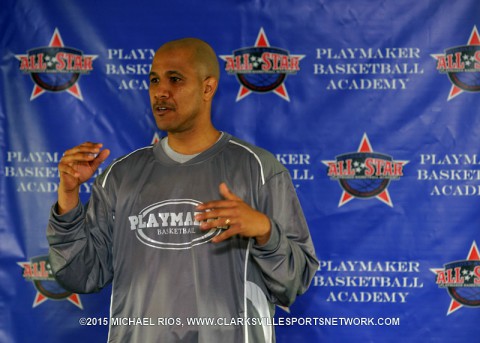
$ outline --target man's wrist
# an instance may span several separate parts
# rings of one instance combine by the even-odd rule
[[[79,190],[78,188],[71,191],[64,191],[60,185],[58,192],[57,210],[59,215],[65,214],[66,213],[77,207],[77,206],[79,202]]]
[[[258,246],[262,246],[266,244],[269,240],[271,235],[271,224],[270,219],[266,216],[264,216],[265,223],[264,227],[267,228],[263,234],[256,236],[255,237],[256,243]]]
[[[270,230],[267,234],[260,236],[255,237],[256,243],[258,246],[262,246],[266,244],[269,241],[271,232]]]
[[[57,206],[57,213],[60,215],[62,215],[69,212],[78,206],[79,201],[77,197],[77,201],[73,202],[67,202],[69,203],[62,202],[59,200],[58,199]]]

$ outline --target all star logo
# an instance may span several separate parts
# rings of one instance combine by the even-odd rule
[[[451,100],[465,91],[470,92],[480,92],[480,36],[475,25],[469,39],[466,45],[453,47],[446,49],[444,53],[430,55],[437,60],[436,69],[443,74],[447,74],[452,86],[447,100]]]
[[[337,156],[335,160],[326,160],[321,162],[328,167],[327,174],[333,180],[338,181],[343,191],[339,204],[339,207],[356,198],[361,199],[368,199],[375,198],[388,205],[394,207],[387,188],[392,180],[399,180],[403,175],[403,168],[409,161],[395,161],[391,156],[381,153],[374,152],[366,134],[364,134],[357,152],[346,153]]]
[[[290,100],[287,90],[284,84],[287,75],[293,75],[300,71],[300,61],[306,55],[293,55],[284,49],[271,46],[262,27],[255,42],[254,46],[241,48],[234,51],[232,55],[219,55],[225,62],[225,70],[228,74],[236,76],[241,86],[237,95],[236,101],[242,100],[253,92],[258,93],[267,93],[272,92],[276,94],[286,101]]]
[[[34,84],[34,88],[31,95],[30,100],[33,100],[46,92],[61,92],[65,91],[77,98],[83,100],[82,94],[78,82],[80,76],[90,73],[93,69],[93,62],[97,57],[97,55],[86,55],[80,50],[65,46],[61,37],[58,29],[55,30],[48,46],[40,47],[28,50],[27,54],[18,54],[14,56],[20,61],[19,68],[23,73],[30,74]]]
[[[445,264],[443,268],[434,268],[430,269],[436,276],[435,280],[438,287],[446,289],[451,298],[451,302],[447,312],[447,316],[465,306],[470,307],[480,307],[480,255],[475,241],[474,241],[467,256],[466,260],[455,261]]]
[[[33,258],[29,261],[21,262],[16,263],[21,267],[22,267],[24,279],[32,282],[37,292],[32,307],[36,307],[48,300],[67,300],[82,310],[83,308],[79,295],[65,290],[58,284],[53,275],[53,271],[52,271],[48,256],[39,256]]]

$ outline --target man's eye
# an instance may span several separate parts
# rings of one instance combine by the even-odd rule
[[[172,76],[171,78],[170,76],[170,80],[174,83],[176,83],[182,80],[178,77],[176,77]]]
[[[158,78],[151,78],[150,81],[150,83],[158,83]]]

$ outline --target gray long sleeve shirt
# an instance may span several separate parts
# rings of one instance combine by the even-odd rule
[[[318,265],[307,225],[288,171],[269,152],[225,134],[214,146],[187,162],[180,164],[170,159],[159,144],[137,150],[117,160],[96,179],[89,202],[63,215],[58,215],[53,206],[47,233],[50,249],[50,261],[57,280],[69,290],[80,293],[96,292],[112,281],[111,318],[108,342],[275,342],[274,329],[268,321],[259,321],[273,316],[275,304],[288,306],[308,288]],[[196,204],[221,198],[217,187],[224,181],[231,190],[248,204],[270,218],[272,231],[269,241],[264,246],[257,246],[254,240],[236,236],[215,245],[209,241],[222,230],[201,231],[194,218]],[[199,319],[210,321],[202,325],[191,321]]]

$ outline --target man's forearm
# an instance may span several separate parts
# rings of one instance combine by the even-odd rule
[[[61,183],[58,190],[58,195],[57,210],[59,215],[64,214],[70,211],[75,208],[78,204],[79,200],[79,187],[74,190],[68,192],[63,190]]]

